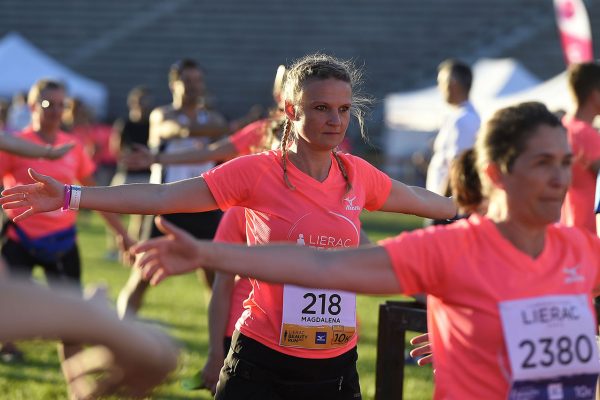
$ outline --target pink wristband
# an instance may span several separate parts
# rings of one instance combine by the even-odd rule
[[[61,209],[63,211],[68,211],[71,198],[71,185],[64,184],[64,198],[63,205]]]

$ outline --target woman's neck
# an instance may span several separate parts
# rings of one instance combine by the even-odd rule
[[[318,151],[310,151],[302,146],[293,146],[288,153],[289,160],[293,163],[296,168],[320,182],[322,182],[328,177],[332,162],[331,157],[331,151],[316,152]]]
[[[546,225],[541,226],[537,225],[535,226],[518,220],[511,215],[510,211],[503,207],[498,207],[491,203],[488,209],[487,216],[494,222],[501,235],[522,252],[534,259],[538,257],[543,251],[545,243]]]

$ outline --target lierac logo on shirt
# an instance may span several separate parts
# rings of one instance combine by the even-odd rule
[[[353,247],[358,245],[360,238],[360,230],[356,223],[349,217],[342,214],[330,211],[319,210],[315,210],[304,215],[292,223],[287,235],[287,240],[294,242],[298,245],[321,249]]]
[[[338,238],[326,235],[314,235],[310,234],[305,237],[304,233],[300,233],[296,241],[297,245],[304,246],[321,249],[339,247],[352,247],[352,240],[349,238]]]
[[[348,211],[360,211],[361,209],[361,207],[353,204],[356,199],[356,196],[351,197],[349,196],[343,199],[346,203],[346,205],[345,209]]]

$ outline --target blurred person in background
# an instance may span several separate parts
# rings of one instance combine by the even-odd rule
[[[195,148],[201,151],[214,140],[223,136],[229,132],[228,124],[222,115],[206,106],[206,89],[203,71],[194,59],[182,59],[169,68],[168,80],[173,99],[171,104],[158,107],[151,112],[150,117],[149,145],[158,157]],[[167,219],[198,238],[213,239],[221,216],[221,211],[215,210],[205,213],[181,213],[166,215]],[[201,164],[185,164],[165,166],[154,164],[151,169],[151,183],[168,183],[184,179],[197,177],[215,166],[214,161]],[[122,316],[135,314],[141,305],[144,292],[148,286],[147,282],[143,281],[138,271],[132,270],[129,280],[119,294],[117,305],[118,312]],[[147,219],[148,223],[144,228],[143,238],[162,236],[161,232],[154,223],[153,219]],[[205,276],[208,287],[212,286],[214,273],[205,271]]]
[[[130,153],[136,148],[148,149],[149,131],[149,116],[152,109],[152,96],[149,90],[143,86],[137,86],[130,91],[127,98],[127,104],[129,111],[127,117],[122,119],[117,120],[113,126],[112,136],[110,143],[113,150],[119,160]],[[146,168],[140,169],[130,169],[124,162],[119,161],[117,165],[117,171],[111,183],[113,185],[137,183],[145,183],[149,182],[150,174],[149,163]],[[131,237],[138,239],[141,235],[142,217],[138,215],[130,215],[129,220],[128,231]]]
[[[65,89],[61,83],[53,80],[40,80],[33,85],[28,96],[32,119],[32,126],[17,134],[17,138],[42,146],[59,146],[74,143],[74,147],[63,157],[57,160],[37,159],[29,159],[7,153],[0,158],[0,173],[5,188],[32,182],[28,172],[30,168],[42,170],[49,175],[66,182],[90,185],[96,184],[93,178],[94,163],[86,153],[81,143],[60,129],[65,102]],[[81,273],[81,266],[75,226],[77,214],[73,211],[58,211],[41,215],[24,222],[9,222],[6,227],[6,235],[1,252],[11,276],[29,278],[36,264],[42,267],[48,284],[58,288],[66,284],[80,285]],[[125,251],[133,242],[128,236],[117,215],[108,213],[101,213],[108,224],[113,228],[120,239]],[[79,350],[79,345],[65,344],[58,350],[62,362]],[[12,344],[6,343],[1,350],[2,354],[18,353]],[[6,211],[7,216],[11,219],[15,215],[13,211]],[[69,204],[64,204],[62,209],[69,210]]]
[[[26,96],[26,92],[19,92],[14,94],[9,109],[7,118],[6,131],[12,133],[20,131],[26,128],[31,123],[31,115],[30,110],[27,104]]]
[[[112,129],[110,125],[99,123],[96,122],[90,108],[79,98],[67,98],[65,110],[62,117],[63,123],[63,127],[83,143],[88,154],[93,160],[96,167],[94,174],[95,181],[100,185],[109,185],[115,173],[116,169],[116,154],[110,143],[112,135]],[[106,232],[106,246],[105,259],[115,261],[119,258],[119,245],[116,238],[109,229]]]
[[[576,106],[574,112],[564,116],[562,122],[567,130],[567,134],[574,156],[574,160],[572,168],[572,181],[564,201],[561,216],[561,222],[569,226],[577,226],[586,229],[591,232],[596,232],[596,222],[594,212],[595,180],[600,168],[600,134],[592,125],[595,117],[600,115],[600,65],[596,62],[570,65],[568,72],[568,85]]]
[[[99,123],[97,122],[88,106],[80,98],[70,98],[66,104],[67,106],[63,115],[63,122],[65,129],[76,137],[80,139],[85,146],[88,153],[97,166],[94,176],[98,184],[103,185],[108,185],[114,176],[116,169],[116,156],[110,144],[112,133],[112,129],[110,125]]]
[[[427,170],[426,189],[445,196],[450,194],[449,179],[449,171],[452,160],[463,151],[474,146],[476,136],[480,126],[480,118],[469,99],[469,94],[473,79],[471,68],[467,65],[457,60],[449,59],[441,63],[438,68],[438,87],[446,102],[452,109],[451,114],[446,118],[435,139],[433,147],[433,154]],[[433,224],[441,222],[435,220]]]
[[[8,101],[4,99],[0,98],[0,132],[5,132],[7,128],[8,113],[10,105]]]

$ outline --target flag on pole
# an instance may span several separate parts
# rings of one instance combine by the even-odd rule
[[[567,64],[593,61],[593,52],[591,30],[588,15],[583,0],[554,0],[555,13],[564,55]]]

